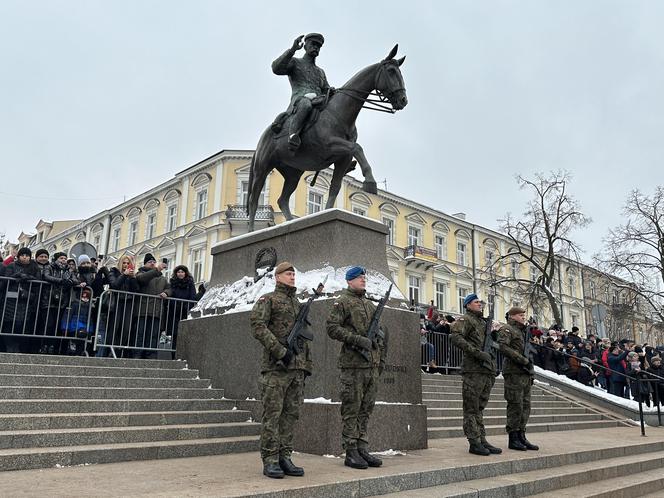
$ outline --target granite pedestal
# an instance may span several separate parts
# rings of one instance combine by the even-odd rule
[[[230,283],[254,272],[254,262],[258,251],[267,246],[276,248],[279,260],[290,260],[302,271],[319,268],[322,262],[337,267],[360,264],[389,278],[385,252],[385,227],[380,223],[340,210],[333,210],[237,238],[217,245],[213,250],[213,280],[218,284]],[[386,307],[380,321],[388,337],[386,368],[381,377],[377,398],[379,402],[369,425],[370,441],[372,450],[426,448],[426,407],[421,404],[419,317],[406,309]],[[201,377],[211,379],[213,387],[225,388],[225,397],[239,400],[240,408],[251,409],[258,420],[260,416],[260,405],[252,399],[260,400],[259,378],[262,349],[250,332],[249,311],[231,312],[215,315],[206,315],[180,322],[176,357],[186,360],[191,368],[199,369]],[[325,398],[327,402],[305,402],[301,410],[296,439],[296,451],[318,454],[337,454],[341,452],[341,426],[339,398],[339,371],[336,365],[341,343],[328,337],[324,326],[335,298],[320,298],[312,304],[309,317],[315,337],[312,346],[314,373],[306,381],[305,399]]]

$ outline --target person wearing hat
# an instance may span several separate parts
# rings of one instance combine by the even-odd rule
[[[291,101],[287,111],[278,115],[272,126],[272,130],[276,133],[280,131],[286,118],[291,115],[289,127],[289,148],[296,151],[301,143],[300,134],[313,108],[322,106],[327,99],[328,93],[332,90],[327,80],[325,73],[315,62],[317,57],[324,42],[324,36],[318,33],[311,33],[306,36],[302,35],[296,38],[292,46],[272,63],[272,69],[275,75],[288,75],[292,91]],[[294,54],[304,46],[305,54],[302,58],[295,58]]]
[[[49,265],[50,256],[48,251],[42,248],[35,251],[35,262],[39,265],[40,273],[43,273]]]
[[[29,344],[26,336],[34,334],[35,316],[39,299],[39,291],[40,285],[37,281],[41,278],[40,268],[32,258],[32,252],[28,247],[23,247],[18,250],[15,260],[4,269],[4,278],[0,279],[0,296],[3,296],[2,308],[5,316],[0,316],[3,334],[8,334],[0,337],[0,347],[2,351],[11,352],[28,352]]]
[[[43,280],[50,284],[43,286],[41,304],[42,309],[40,313],[47,317],[45,326],[44,335],[53,336],[57,334],[61,316],[65,308],[69,305],[71,297],[71,289],[79,284],[77,275],[71,272],[67,260],[67,255],[63,252],[55,252],[52,257],[52,263],[43,271],[42,276]],[[56,347],[62,346],[62,342],[55,339],[45,339],[42,345],[42,352],[54,353]]]
[[[143,266],[136,273],[136,282],[138,286],[138,293],[156,297],[133,296],[132,308],[137,319],[136,326],[136,335],[134,343],[130,339],[130,347],[133,346],[133,358],[157,359],[158,341],[162,331],[162,311],[163,299],[168,297],[166,292],[170,287],[169,280],[161,273],[168,267],[164,261],[157,263],[155,256],[150,253],[145,253]],[[167,336],[171,333],[167,331]]]
[[[483,304],[474,292],[465,297],[463,304],[466,311],[464,316],[455,321],[452,326],[451,343],[462,350],[464,354],[461,370],[462,377],[463,425],[464,433],[469,442],[469,453],[485,456],[502,453],[501,449],[493,446],[487,441],[483,421],[483,411],[487,405],[491,390],[495,382],[496,370],[496,362],[494,357],[483,350],[485,338],[487,321],[482,312]]]
[[[367,337],[368,328],[376,309],[374,304],[366,297],[366,271],[363,267],[355,266],[348,269],[345,276],[348,286],[334,302],[326,323],[327,333],[329,337],[342,343],[338,361],[340,372],[340,387],[342,430],[342,444],[345,451],[344,465],[357,469],[382,466],[382,460],[370,454],[367,427],[374,408],[379,378],[385,365],[385,345],[383,339],[379,337],[373,341]],[[368,352],[368,360],[358,351],[363,350]]]
[[[512,307],[507,314],[508,318],[507,323],[498,330],[498,342],[500,346],[500,351],[504,356],[503,370],[504,382],[504,396],[507,402],[507,420],[506,429],[509,436],[508,448],[521,451],[530,450],[539,450],[538,446],[532,444],[526,439],[525,432],[530,413],[531,401],[531,387],[534,377],[534,367],[532,359],[524,355],[524,348],[527,335],[526,310],[519,307]]]
[[[292,460],[294,429],[304,397],[305,378],[312,374],[312,360],[308,341],[302,341],[303,351],[299,354],[293,356],[287,347],[287,338],[296,320],[301,305],[296,295],[295,267],[290,262],[281,262],[274,271],[276,281],[275,290],[260,297],[254,305],[250,315],[251,330],[253,335],[261,344],[263,348],[260,379],[263,410],[261,424],[260,451],[263,464],[263,475],[272,478],[282,478],[286,475],[291,476],[304,476],[304,469],[295,465]]]

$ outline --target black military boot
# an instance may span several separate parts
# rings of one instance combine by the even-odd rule
[[[527,450],[539,450],[538,446],[531,443],[526,439],[525,432],[520,430],[519,435],[519,436],[521,443],[525,446]]]
[[[480,441],[475,441],[471,440],[470,439],[469,444],[470,442],[469,453],[484,456],[488,456],[491,454],[489,450],[482,445]]]
[[[525,445],[521,441],[519,436],[519,432],[515,431],[509,433],[509,441],[508,445],[509,449],[517,450],[522,451],[526,451],[527,449]]]
[[[285,475],[290,476],[304,476],[304,468],[300,467],[294,465],[290,457],[279,457],[279,466],[283,471]]]
[[[273,478],[279,478],[279,479],[284,477],[284,472],[281,468],[278,463],[269,463],[264,463],[263,474],[268,477]]]
[[[481,442],[482,446],[488,450],[492,454],[500,454],[502,453],[502,449],[494,446],[484,439]]]
[[[381,459],[376,457],[372,455],[365,449],[358,449],[359,454],[367,463],[369,467],[380,467],[383,463]]]
[[[354,449],[347,449],[344,464],[346,466],[357,469],[367,469],[368,465],[367,461],[362,458],[359,453],[357,449],[353,448]]]

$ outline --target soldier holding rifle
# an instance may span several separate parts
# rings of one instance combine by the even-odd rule
[[[327,321],[327,332],[330,338],[340,341],[342,345],[338,360],[341,384],[340,390],[342,427],[342,441],[346,454],[344,464],[349,467],[357,469],[382,466],[382,460],[370,454],[368,448],[367,426],[374,407],[379,377],[382,373],[385,361],[385,341],[381,333],[377,333],[377,321],[389,295],[389,291],[376,307],[366,295],[366,272],[364,268],[358,266],[348,269],[345,276],[348,286],[335,301]]]
[[[498,339],[500,350],[505,357],[503,366],[504,382],[504,395],[507,402],[507,423],[506,427],[509,437],[508,448],[521,451],[530,450],[539,450],[538,446],[532,444],[525,438],[526,425],[530,414],[531,402],[531,387],[534,376],[534,367],[530,353],[530,339],[526,322],[526,310],[519,307],[512,307],[507,314],[507,324],[500,328]]]
[[[291,459],[293,448],[293,432],[295,424],[299,417],[299,410],[304,398],[305,377],[312,374],[312,362],[308,340],[300,340],[296,352],[288,347],[288,338],[297,319],[301,304],[296,296],[295,269],[291,263],[283,262],[275,267],[276,291],[261,296],[254,306],[250,317],[252,333],[264,348],[261,370],[261,379],[263,411],[260,444],[260,450],[263,463],[263,474],[271,478],[282,478],[286,475],[293,476],[304,476],[304,469],[294,465]]]
[[[496,369],[496,361],[492,338],[492,312],[489,317],[485,318],[482,312],[483,305],[476,294],[473,293],[465,297],[463,305],[466,311],[463,317],[455,321],[452,327],[451,342],[464,352],[461,370],[463,381],[462,387],[463,407],[463,425],[464,433],[469,442],[469,452],[473,454],[487,456],[491,454],[499,454],[503,451],[487,442],[483,419],[483,411],[488,403],[492,387],[495,383]]]

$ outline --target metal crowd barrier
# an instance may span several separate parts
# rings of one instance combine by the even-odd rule
[[[62,353],[62,344],[65,339],[81,343],[75,347],[84,349],[84,344],[94,333],[93,313],[94,297],[91,287],[68,287],[57,286],[41,280],[19,279],[11,277],[0,277],[0,349],[7,352],[35,352],[40,351],[54,353]]]
[[[185,319],[196,301],[136,293],[109,289],[101,294],[97,311],[95,336],[93,348],[97,356],[105,356],[108,350],[113,357],[118,357],[119,350],[128,356],[156,357],[158,352],[166,352],[170,358],[175,353],[179,321]]]
[[[451,373],[448,371],[460,370],[463,358],[463,351],[450,343],[450,334],[438,332],[428,331],[425,336],[427,341],[426,344],[421,344],[421,363],[422,367],[427,367],[433,361],[436,368],[447,373]],[[502,371],[503,356],[499,351],[497,354],[497,370]]]

